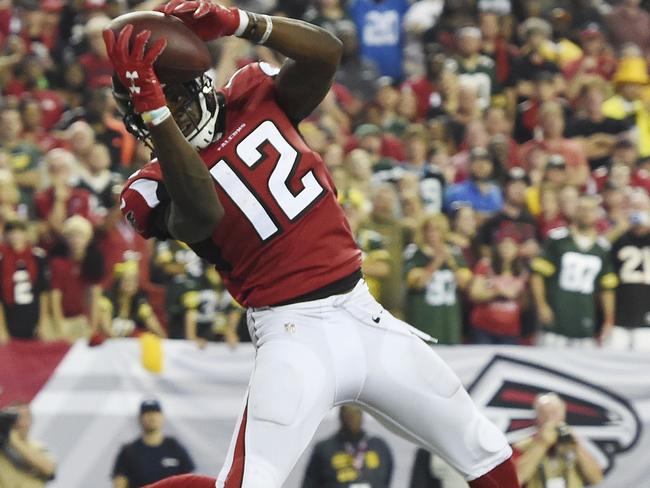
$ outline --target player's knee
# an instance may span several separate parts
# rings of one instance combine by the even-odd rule
[[[249,412],[254,419],[271,422],[281,425],[290,425],[295,419],[302,400],[303,374],[297,367],[287,361],[275,360],[264,364],[255,371],[249,401]]]
[[[486,456],[492,456],[499,453],[511,452],[511,449],[503,433],[491,422],[487,418],[480,416],[472,430],[472,434],[475,438],[474,442]]]

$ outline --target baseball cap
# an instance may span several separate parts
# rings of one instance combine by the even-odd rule
[[[481,147],[475,147],[470,150],[470,159],[471,161],[480,160],[484,160],[486,159],[491,161],[491,158],[489,152],[485,149]]]
[[[479,39],[481,39],[482,35],[479,28],[473,25],[463,26],[458,28],[455,32],[456,37],[469,37]]]
[[[528,185],[529,183],[529,179],[524,169],[520,167],[512,167],[508,172],[505,179],[507,185],[511,182],[522,181]]]
[[[390,76],[380,76],[375,83],[376,89],[380,89],[387,86],[395,88],[399,85],[398,84],[396,80]]]
[[[590,38],[601,37],[603,36],[603,32],[599,24],[593,22],[586,25],[580,32],[580,36],[584,38]]]
[[[566,162],[563,156],[562,156],[558,154],[553,154],[549,156],[547,164],[547,169],[560,168],[564,169],[566,166]]]
[[[163,412],[159,401],[155,399],[145,399],[140,405],[140,415],[150,412]]]
[[[367,123],[361,125],[356,129],[354,133],[356,137],[364,137],[370,135],[381,135],[381,130],[378,126],[374,124]]]

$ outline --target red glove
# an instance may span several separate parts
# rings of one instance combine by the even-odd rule
[[[112,30],[106,28],[103,32],[104,41],[106,45],[108,55],[120,80],[128,90],[136,111],[141,114],[167,105],[162,87],[154,71],[153,64],[166,46],[166,39],[159,39],[150,47],[145,56],[145,46],[152,33],[147,30],[140,32],[135,38],[133,48],[129,54],[129,43],[133,29],[132,24],[127,24],[120,32],[117,41]]]
[[[165,5],[159,7],[155,9],[162,12],[166,15],[172,15],[178,18],[182,21],[201,39],[206,42],[222,37],[235,34],[239,28],[242,20],[239,9],[234,7],[230,8],[223,7],[208,0],[173,0]]]

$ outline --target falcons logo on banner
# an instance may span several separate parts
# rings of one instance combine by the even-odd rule
[[[537,394],[555,392],[567,403],[567,422],[575,431],[606,471],[613,467],[615,456],[634,447],[640,436],[642,427],[638,416],[628,401],[612,392],[579,378],[533,363],[496,354],[468,389],[473,399],[492,421],[505,432],[511,445],[529,436],[536,431],[534,411],[532,405]]]

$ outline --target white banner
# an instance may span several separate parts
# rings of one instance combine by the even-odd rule
[[[141,367],[139,341],[129,339],[109,341],[94,349],[77,342],[32,404],[35,421],[32,435],[46,444],[59,463],[57,478],[48,486],[60,488],[109,488],[113,462],[121,445],[138,436],[136,419],[140,400],[153,395],[160,400],[167,420],[166,431],[175,436],[187,447],[197,466],[197,473],[216,475],[225,456],[236,417],[240,411],[255,353],[249,344],[232,351],[218,343],[201,350],[184,341],[166,341],[164,345],[164,371],[158,375],[148,373]],[[650,488],[650,433],[650,356],[632,353],[616,354],[603,351],[563,351],[518,347],[459,346],[435,348],[457,373],[481,408],[505,431],[513,442],[529,434],[533,420],[531,401],[538,392],[556,391],[568,401],[568,420],[608,473],[602,488]],[[396,464],[392,487],[407,487],[415,447],[386,431],[368,415],[365,421],[366,429],[387,439],[394,453]],[[315,440],[330,436],[337,428],[336,412],[331,412],[317,432]],[[291,488],[300,486],[310,447],[300,461],[285,486]]]

